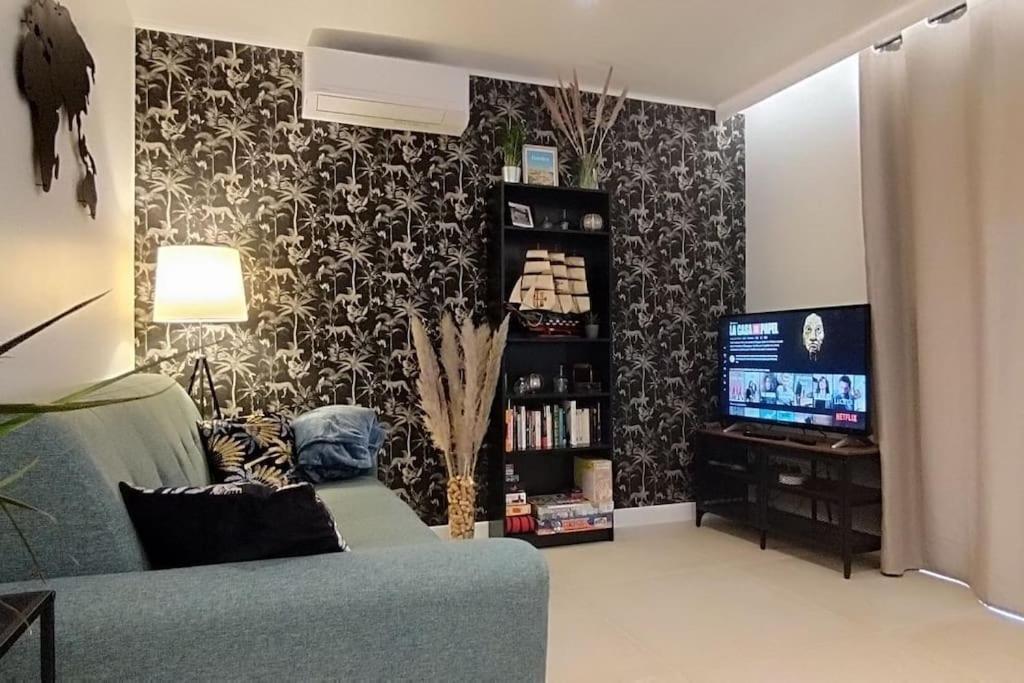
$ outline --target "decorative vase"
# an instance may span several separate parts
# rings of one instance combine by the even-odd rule
[[[600,333],[600,324],[587,324],[585,327],[585,334],[587,339],[593,340],[598,338]]]
[[[476,483],[472,476],[454,475],[449,478],[447,493],[448,499],[449,537],[454,540],[466,540],[473,539],[475,534],[476,488]]]
[[[602,230],[604,226],[604,221],[602,215],[595,213],[587,213],[582,220],[582,226],[585,231],[592,232],[597,232]]]
[[[521,167],[517,166],[509,166],[507,165],[503,167],[503,178],[504,182],[517,183],[521,182]]]
[[[598,169],[600,160],[596,154],[584,154],[579,161],[579,187],[586,189],[598,189]]]

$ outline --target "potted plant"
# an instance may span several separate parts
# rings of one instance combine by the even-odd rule
[[[555,129],[562,134],[572,147],[577,156],[579,164],[578,183],[581,188],[594,189],[598,188],[599,172],[603,159],[603,145],[609,133],[616,122],[625,104],[629,88],[623,89],[610,110],[606,107],[613,70],[609,69],[602,92],[593,111],[592,119],[588,120],[589,107],[585,104],[576,70],[573,71],[573,80],[566,86],[558,79],[559,87],[554,89],[554,94],[550,95],[543,87],[538,88],[539,94],[551,117]]]
[[[486,323],[477,329],[468,315],[459,330],[450,314],[445,314],[441,323],[440,363],[422,319],[417,316],[412,318],[412,333],[419,372],[417,383],[424,423],[436,448],[441,452],[448,477],[447,491],[448,499],[449,536],[453,539],[472,539],[475,531],[476,501],[476,465],[488,424],[492,404],[499,379],[510,319],[505,318],[498,330],[492,331]]]
[[[585,328],[585,335],[587,339],[598,339],[600,332],[600,327],[597,315],[592,311],[587,314]]]
[[[521,181],[521,170],[522,152],[525,139],[525,127],[521,122],[510,120],[503,128],[500,140],[500,145],[504,161],[503,172],[503,178],[505,182],[517,183]]]

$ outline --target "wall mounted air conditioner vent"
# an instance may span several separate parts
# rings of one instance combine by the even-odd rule
[[[455,67],[318,47],[307,47],[304,56],[303,89],[303,118],[379,128],[445,134],[459,136],[464,132],[469,120],[469,71]]]

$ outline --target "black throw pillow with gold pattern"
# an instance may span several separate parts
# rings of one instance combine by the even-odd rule
[[[282,415],[271,413],[258,413],[234,419],[215,419],[198,423],[199,431],[210,468],[215,483],[258,483],[277,489],[293,483],[294,458],[294,438],[289,419]]]

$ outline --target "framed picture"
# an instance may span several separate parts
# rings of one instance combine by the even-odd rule
[[[550,186],[558,186],[558,148],[534,145],[524,145],[522,157],[523,173],[524,182],[531,184]]]
[[[531,208],[526,205],[509,202],[509,206],[512,225],[516,227],[527,228],[533,228],[534,225]]]

